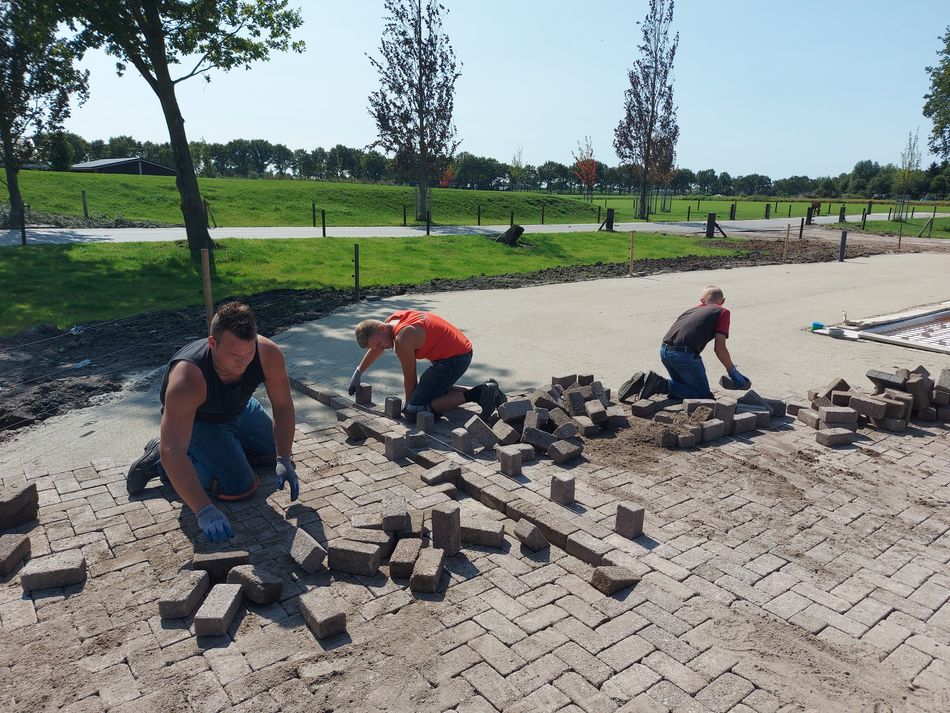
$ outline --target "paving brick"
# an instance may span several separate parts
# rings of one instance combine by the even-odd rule
[[[583,531],[579,531],[571,534],[567,537],[566,544],[566,551],[570,554],[589,564],[596,566],[600,564],[604,555],[612,549],[611,546]]]
[[[473,454],[474,450],[473,437],[471,433],[465,429],[454,429],[452,432],[452,447],[462,453],[469,455]]]
[[[416,428],[423,433],[432,433],[435,429],[435,419],[434,415],[430,410],[416,412]]]
[[[832,427],[823,429],[816,431],[816,442],[821,445],[828,447],[833,447],[850,444],[855,440],[855,433],[849,429],[845,428],[836,428]]]
[[[208,572],[201,570],[186,570],[179,573],[171,585],[159,599],[159,613],[162,618],[181,618],[190,616],[209,589],[211,581]]]
[[[818,411],[810,408],[797,410],[797,419],[806,425],[813,428],[817,428],[819,421]]]
[[[721,438],[727,435],[727,426],[725,421],[717,418],[713,418],[702,423],[702,442],[707,442]]]
[[[12,573],[31,553],[31,542],[29,536],[22,534],[9,534],[0,536],[0,576],[4,577]]]
[[[210,553],[195,553],[192,559],[192,569],[207,571],[213,583],[224,582],[229,571],[236,566],[250,563],[249,553],[244,550],[230,550]]]
[[[298,528],[293,535],[290,546],[290,554],[292,559],[306,571],[311,573],[319,571],[322,567],[328,552],[312,537],[302,529]]]
[[[739,434],[751,431],[756,429],[758,425],[758,418],[756,413],[739,413],[734,416],[733,423],[733,434]]]
[[[360,384],[357,389],[355,400],[356,404],[361,405],[372,405],[372,386],[368,384]]]
[[[399,460],[406,457],[406,447],[407,447],[405,435],[402,432],[394,431],[383,434],[385,457],[390,460]]]
[[[504,527],[503,523],[475,517],[466,516],[461,518],[461,541],[465,543],[494,548],[501,548],[504,541]]]
[[[459,476],[458,483],[472,499],[480,499],[482,491],[490,486],[491,482],[481,475],[466,468],[463,468]]]
[[[593,571],[591,577],[591,585],[604,594],[609,596],[619,591],[632,586],[640,580],[634,571],[628,568],[620,566],[598,566]]]
[[[475,639],[467,644],[502,676],[507,676],[525,665],[526,661],[491,633],[487,633]]]
[[[506,422],[499,420],[492,426],[492,430],[496,437],[499,444],[503,446],[514,444],[519,442],[521,438],[521,433]]]
[[[461,536],[460,507],[455,503],[446,503],[433,508],[431,512],[431,531],[433,547],[443,550],[446,556],[455,556],[461,550]]]
[[[548,542],[562,549],[566,550],[567,542],[568,537],[573,533],[578,531],[579,527],[569,520],[553,516],[548,514],[543,514],[532,521],[536,525]]]
[[[346,614],[341,601],[327,588],[315,588],[302,595],[299,599],[299,610],[311,631],[319,639],[328,638],[346,631]]]
[[[603,693],[616,700],[628,700],[648,690],[661,679],[659,675],[648,667],[642,664],[635,664],[608,679],[601,688]]]
[[[368,576],[372,576],[377,573],[381,558],[381,547],[376,544],[338,539],[330,542],[328,549],[328,568],[333,570]]]
[[[262,567],[254,565],[240,565],[231,569],[227,577],[227,583],[232,584],[239,584],[242,588],[242,593],[245,598],[262,605],[270,604],[279,600],[283,591],[283,580],[276,574]]]
[[[526,417],[533,407],[531,401],[525,397],[521,399],[512,399],[498,406],[497,410],[497,414],[500,420],[508,424],[514,423]]]
[[[483,697],[496,709],[500,711],[505,709],[520,697],[519,692],[503,677],[486,663],[481,663],[476,666],[463,672],[462,675],[473,687]]]
[[[549,447],[558,440],[554,435],[541,430],[526,427],[522,434],[522,442],[529,444],[539,451],[547,453]]]
[[[566,474],[556,473],[551,477],[550,496],[552,501],[565,505],[569,505],[574,502],[575,494],[575,480],[574,476]]]
[[[818,409],[818,416],[819,420],[827,424],[842,425],[852,425],[857,423],[858,417],[858,412],[849,407],[827,406]]]
[[[505,445],[496,449],[496,453],[499,463],[501,472],[508,477],[516,477],[521,475],[522,471],[522,461],[523,455],[521,450],[513,445]]]
[[[194,621],[195,632],[197,636],[222,636],[226,634],[229,627],[242,603],[242,584],[214,584],[195,616]]]
[[[408,516],[406,502],[404,498],[398,497],[393,495],[383,496],[382,507],[382,514],[381,518],[382,530],[390,532],[398,532],[405,528],[408,523]],[[430,469],[425,472],[429,473],[436,469]],[[442,482],[450,479],[446,476]]]
[[[427,448],[429,441],[429,437],[427,434],[434,428],[434,424],[429,432],[423,429],[413,430],[408,431],[405,435],[407,448],[419,450]]]
[[[583,451],[583,445],[566,440],[557,440],[548,447],[547,454],[556,464],[562,464],[580,457]]]
[[[402,411],[402,400],[398,397],[389,396],[385,398],[384,405],[384,412],[386,417],[394,419],[399,419]]]
[[[579,432],[578,419],[587,418],[583,416],[576,416],[571,421],[557,426],[552,434],[559,441],[575,438]],[[600,430],[598,426],[598,431]]]
[[[498,438],[487,423],[478,416],[472,416],[465,424],[465,428],[482,447],[487,448],[491,448],[498,444]]]
[[[36,519],[38,511],[38,494],[36,482],[21,486],[0,488],[0,532],[17,527]]]
[[[927,377],[917,374],[911,374],[903,388],[914,397],[914,409],[920,411],[931,407],[932,393],[934,386],[934,381]]]
[[[617,504],[617,508],[615,524],[615,531],[622,536],[629,539],[633,539],[640,536],[643,531],[644,515],[644,509],[633,502],[627,501],[622,501]]]
[[[389,566],[390,576],[393,578],[407,579],[411,576],[414,565],[421,549],[422,542],[421,538],[411,537],[400,539],[397,543],[391,556],[390,555]]]
[[[75,549],[33,559],[23,568],[20,575],[22,588],[27,591],[67,586],[84,582],[87,575],[86,561],[81,551]]]
[[[514,535],[524,546],[533,551],[540,551],[549,547],[548,541],[536,526],[526,519],[521,519],[516,525],[514,531]]]
[[[858,395],[852,395],[849,399],[847,405],[859,414],[871,418],[885,418],[887,410],[887,403],[879,399],[871,397]]]
[[[655,651],[645,658],[643,663],[651,669],[690,695],[694,695],[706,686],[707,682],[705,678],[661,651]]]
[[[434,593],[437,589],[442,572],[445,554],[443,550],[436,547],[424,548],[420,551],[413,568],[410,578],[410,586],[413,591],[430,593]]]
[[[545,408],[537,408],[525,414],[522,430],[529,427],[531,428],[544,429],[547,425],[549,418],[549,411]]]
[[[497,485],[490,485],[481,491],[480,498],[481,502],[486,506],[501,513],[507,513],[507,503],[516,499],[516,496],[509,491]]]

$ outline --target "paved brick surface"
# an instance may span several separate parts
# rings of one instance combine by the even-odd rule
[[[105,459],[53,474],[38,466],[2,475],[2,487],[38,486],[39,521],[15,529],[30,536],[33,558],[80,550],[89,570],[85,582],[24,594],[20,567],[0,583],[0,681],[5,710],[139,711],[310,710],[604,711],[945,710],[950,706],[950,515],[950,433],[940,424],[916,424],[902,434],[862,433],[854,445],[831,452],[816,445],[813,430],[776,418],[771,428],[686,452],[657,452],[619,467],[581,458],[567,470],[576,480],[575,502],[568,507],[549,501],[551,479],[565,470],[542,456],[513,480],[501,474],[490,450],[470,459],[444,449],[456,424],[438,424],[434,449],[463,469],[457,483],[425,484],[426,465],[386,459],[382,442],[352,443],[340,429],[298,428],[295,451],[302,491],[297,503],[265,486],[248,502],[222,504],[237,532],[231,548],[247,550],[250,561],[283,576],[283,593],[269,605],[245,600],[222,636],[196,638],[193,617],[162,621],[158,602],[198,552],[213,552],[201,538],[193,515],[163,486],[130,499],[124,485],[125,466]],[[464,520],[503,525],[501,547],[465,543],[457,556],[447,557],[437,592],[412,592],[406,579],[392,580],[385,562],[374,576],[301,569],[290,557],[288,542],[298,527],[326,548],[349,532],[353,523],[381,517],[393,501],[406,502],[410,523],[403,532],[431,546],[420,513],[455,500]],[[306,593],[338,602],[347,631],[317,640],[297,604]],[[520,546],[510,513],[533,517],[583,558],[554,545],[537,553]],[[605,565],[628,568],[640,581],[609,597],[590,584],[596,557]],[[644,534],[631,540],[614,532],[619,502],[645,507]]]

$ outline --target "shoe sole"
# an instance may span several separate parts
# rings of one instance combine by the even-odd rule
[[[149,447],[131,466],[127,478],[127,493],[134,495],[143,491],[150,480],[159,476],[157,472],[151,473],[145,469],[145,461],[153,456]]]

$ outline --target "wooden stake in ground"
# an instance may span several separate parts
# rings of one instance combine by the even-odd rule
[[[783,250],[783,264],[787,258],[788,247],[790,234],[790,223],[787,227]]]
[[[903,223],[899,223],[899,234],[898,249],[900,252],[901,248],[902,237],[903,227]]]
[[[635,232],[631,230],[630,237],[630,252],[628,273],[628,277],[632,277],[634,268],[634,240]]]
[[[203,288],[205,301],[207,328],[210,335],[211,323],[214,311],[213,306],[209,254],[208,248],[201,248],[201,259],[203,278]]]

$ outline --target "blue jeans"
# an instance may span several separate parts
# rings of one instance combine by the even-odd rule
[[[669,348],[663,344],[660,349],[660,359],[670,375],[669,384],[669,396],[678,399],[697,398],[708,399],[712,397],[704,364],[701,357],[691,350],[681,350]]]
[[[450,389],[466,371],[471,363],[474,354],[470,351],[466,353],[433,362],[423,373],[405,408],[407,414],[413,414],[430,407],[432,401],[437,398],[446,394]]]
[[[209,495],[225,500],[241,499],[254,493],[259,483],[248,458],[267,460],[276,458],[276,446],[274,438],[272,420],[260,403],[252,397],[240,415],[226,422],[214,423],[195,419],[188,452],[202,486]]]

